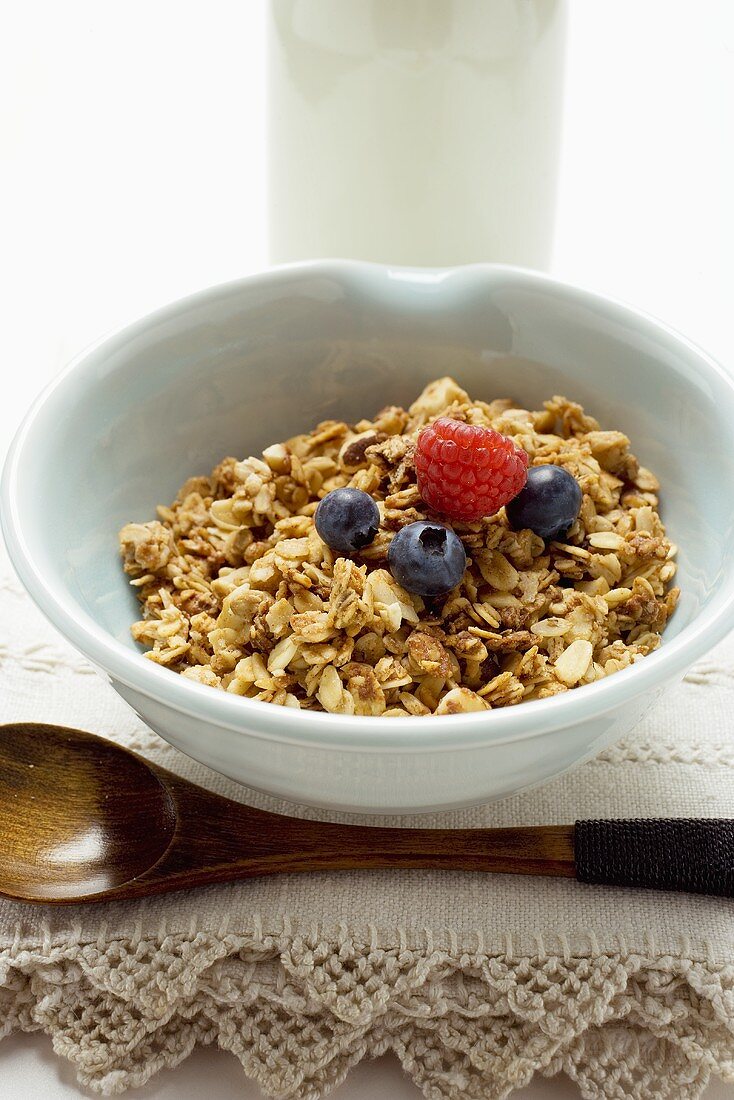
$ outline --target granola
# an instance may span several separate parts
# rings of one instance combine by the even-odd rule
[[[669,585],[676,571],[675,552],[658,513],[658,481],[630,452],[625,434],[604,429],[576,403],[555,395],[538,412],[516,408],[510,400],[473,401],[451,377],[433,381],[409,408],[386,407],[371,421],[323,421],[311,432],[268,447],[260,457],[223,459],[209,477],[189,478],[171,505],[158,507],[158,520],[127,524],[119,534],[123,563],[142,606],[142,619],[131,627],[134,639],[147,647],[146,657],[194,681],[252,699],[339,714],[399,716],[460,713],[501,707],[559,694],[624,669],[655,649],[680,593]],[[512,531],[503,512],[472,523],[453,523],[469,559],[462,582],[444,599],[431,604],[399,587],[387,567],[387,549],[397,529],[432,515],[418,493],[412,455],[418,430],[438,415],[489,427],[512,437],[528,453],[532,465],[551,463],[566,467],[584,491],[580,515],[563,541],[547,542],[529,530]],[[377,500],[382,524],[373,543],[351,557],[340,557],[320,540],[312,517],[324,494],[345,485],[364,490]]]

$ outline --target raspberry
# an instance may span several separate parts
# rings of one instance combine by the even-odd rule
[[[528,454],[511,439],[489,428],[467,424],[442,416],[420,432],[417,440],[415,458],[418,486],[424,502],[440,513],[458,520],[470,521],[494,514],[522,490],[527,480]]]

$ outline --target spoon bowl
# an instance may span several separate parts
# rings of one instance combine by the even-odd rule
[[[176,814],[170,793],[143,760],[111,743],[85,733],[50,725],[12,724],[0,728],[0,892],[10,897],[40,900],[67,900],[103,893],[133,879],[150,869],[166,853],[174,834]]]

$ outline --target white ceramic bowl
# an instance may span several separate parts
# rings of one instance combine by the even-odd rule
[[[74,361],[36,402],[15,439],[3,476],[2,522],[14,565],[34,600],[58,629],[108,677],[118,692],[152,728],[181,750],[243,783],[299,801],[358,811],[401,812],[471,804],[539,783],[581,761],[630,729],[665,689],[734,625],[734,384],[719,365],[670,329],[622,305],[518,269],[484,266],[439,271],[400,269],[346,262],[318,262],[284,268],[211,289],[160,310],[98,344]],[[408,404],[427,381],[449,372],[477,398],[509,395],[529,408],[558,392],[580,401],[607,426],[627,432],[639,457],[661,477],[664,518],[679,549],[681,601],[659,651],[609,679],[550,699],[479,714],[394,720],[299,712],[237,697],[193,683],[145,660],[129,637],[137,606],[118,561],[117,531],[125,521],[153,517],[156,503],[170,501],[187,476],[208,471],[224,454],[246,455],[330,417],[360,418],[389,403]]]

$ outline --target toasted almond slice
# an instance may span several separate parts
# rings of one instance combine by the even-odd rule
[[[645,532],[652,532],[654,529],[654,516],[652,508],[648,505],[638,508],[634,514],[635,527],[636,531]]]
[[[647,468],[640,466],[637,476],[633,479],[636,486],[643,491],[648,491],[657,492],[660,487],[658,480]]]
[[[603,597],[610,608],[613,608],[629,599],[632,595],[631,588],[622,587],[615,588],[608,592]]]
[[[576,640],[564,650],[555,663],[555,670],[558,677],[561,681],[569,686],[576,684],[584,677],[592,660],[593,648],[590,642],[586,640]]]
[[[286,448],[281,444],[275,444],[263,450],[263,458],[271,470],[279,474],[284,474],[288,472],[290,468],[290,459]]]
[[[588,561],[591,556],[590,552],[585,548],[563,543],[557,542],[553,544],[557,549],[561,549],[564,553],[581,561]]]
[[[400,603],[396,601],[386,605],[381,605],[378,614],[387,627],[390,632],[397,632],[400,628],[402,620],[402,612]]]
[[[317,696],[324,709],[332,713],[339,713],[354,714],[354,700],[350,693],[344,689],[339,675],[333,664],[325,667],[320,681]]]
[[[477,554],[477,564],[484,580],[496,590],[502,592],[509,592],[517,586],[519,579],[518,572],[504,554],[497,550],[487,550]]]
[[[571,623],[567,620],[556,617],[550,617],[539,621],[530,627],[531,632],[538,636],[543,638],[550,637],[560,637],[567,633],[571,628]]]
[[[486,710],[488,706],[479,695],[464,687],[455,687],[442,698],[435,711],[436,715],[464,713]]]
[[[486,597],[485,602],[494,608],[522,607],[522,605],[519,599],[510,593],[504,592],[493,592]]]
[[[619,550],[624,546],[625,542],[624,538],[616,532],[610,531],[600,531],[590,534],[588,540],[589,544],[594,548],[612,550]]]
[[[268,671],[272,674],[284,671],[298,651],[298,645],[291,635],[280,640],[270,654],[267,666]]]

